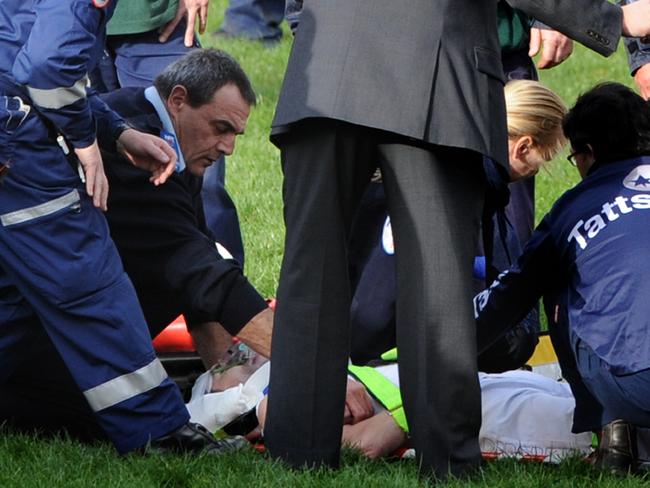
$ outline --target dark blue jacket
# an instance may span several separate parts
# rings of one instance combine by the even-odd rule
[[[573,343],[580,338],[616,373],[630,373],[650,368],[650,283],[647,278],[650,274],[649,244],[650,235],[650,157],[642,157],[594,167],[583,181],[563,195],[544,218],[525,247],[516,265],[475,298],[475,310],[478,322],[479,343],[488,344],[502,331],[517,323],[543,295],[558,289],[567,288],[569,333]]]
[[[86,89],[87,74],[101,56],[104,43],[106,23],[112,14],[116,2],[103,0],[3,0],[0,4],[0,74],[4,85],[15,84],[21,95],[32,106],[75,147],[86,147],[95,140],[96,118],[104,118],[115,132],[123,122],[101,102],[95,93]]]

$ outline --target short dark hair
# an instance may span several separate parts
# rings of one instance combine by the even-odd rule
[[[607,163],[630,158],[650,153],[650,108],[645,100],[629,88],[619,83],[607,82],[598,85],[581,95],[565,117],[563,123],[563,130],[575,151],[587,151],[587,145],[591,146],[595,160],[599,163]]]
[[[188,103],[195,108],[208,103],[219,89],[228,84],[233,84],[237,86],[242,96],[247,103],[252,106],[256,104],[256,95],[247,76],[237,61],[228,54],[218,49],[207,48],[193,50],[165,68],[154,80],[154,85],[163,99],[168,98],[174,86],[180,85],[186,88],[188,95]]]

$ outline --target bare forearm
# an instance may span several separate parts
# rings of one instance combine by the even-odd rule
[[[191,334],[195,344],[196,349],[202,361],[205,368],[208,369],[214,365],[222,363],[227,359],[226,353],[228,349],[232,344],[232,337],[218,322],[206,322],[199,324],[193,324],[191,328]]]
[[[259,354],[270,359],[271,349],[271,339],[273,327],[274,313],[269,307],[259,313],[248,322],[240,331],[237,335],[239,339]]]
[[[191,333],[197,350],[203,362],[206,369],[216,364],[224,362],[227,358],[226,352],[232,344],[232,337],[218,322],[206,322],[191,325]],[[270,349],[274,312],[268,308],[258,313],[243,327],[237,335],[239,339],[256,352],[265,357],[270,357]]]

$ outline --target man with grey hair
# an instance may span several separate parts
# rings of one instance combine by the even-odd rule
[[[244,132],[251,107],[257,100],[247,76],[237,62],[225,52],[212,49],[198,49],[186,55],[165,69],[148,88],[123,88],[105,96],[106,103],[133,125],[148,133],[159,134],[176,150],[179,163],[167,186],[161,191],[149,191],[147,174],[130,170],[108,143],[104,148],[112,154],[107,159],[117,159],[108,172],[108,177],[115,187],[109,199],[107,217],[111,231],[127,271],[133,281],[153,338],[177,316],[183,314],[205,365],[209,367],[217,362],[231,343],[230,336],[237,335],[259,353],[269,356],[272,313],[264,300],[244,276],[241,268],[225,247],[215,241],[205,222],[200,192],[204,171],[223,155],[232,155],[236,137]]]
[[[153,338],[180,314],[184,315],[197,348],[206,367],[216,363],[231,344],[231,335],[236,335],[262,355],[269,356],[273,314],[264,300],[243,275],[242,269],[223,247],[214,241],[205,223],[200,193],[203,172],[219,157],[233,153],[236,137],[244,132],[250,109],[255,103],[255,94],[247,77],[236,61],[224,52],[199,48],[171,65],[155,80],[155,86],[147,88],[123,88],[106,96],[105,101],[132,126],[166,139],[177,153],[179,164],[165,185],[155,187],[149,183],[150,173],[136,169],[116,151],[106,128],[98,127],[98,141],[102,149],[111,188],[106,215],[111,232],[127,272],[134,284]],[[84,439],[101,436],[94,419],[75,391],[61,361],[48,341],[44,339],[35,350],[25,351],[26,369],[17,372],[15,378],[0,390],[0,418],[20,427],[38,428],[43,431],[65,429],[72,435]],[[42,388],[42,375],[29,367],[42,369],[42,364],[47,364],[47,389]],[[47,415],[42,415],[43,405],[47,405]]]

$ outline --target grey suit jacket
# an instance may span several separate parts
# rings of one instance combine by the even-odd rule
[[[388,131],[435,144],[471,149],[507,165],[507,143],[503,89],[504,82],[496,26],[496,0],[307,0],[304,6],[273,123],[273,134],[283,132],[292,123],[306,118],[323,117]],[[621,9],[601,0],[508,0],[511,4],[604,55],[614,52],[621,33]]]

